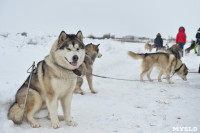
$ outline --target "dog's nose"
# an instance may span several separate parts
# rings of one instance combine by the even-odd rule
[[[76,55],[75,54],[72,58],[73,62],[77,62],[78,60],[78,56]]]
[[[102,57],[102,54],[100,53],[98,53],[98,58]]]

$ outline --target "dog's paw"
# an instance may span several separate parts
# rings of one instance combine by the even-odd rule
[[[51,124],[54,129],[59,128],[59,123],[53,123]]]
[[[93,90],[93,91],[90,92],[94,94],[95,94],[99,92]]]
[[[82,92],[79,94],[84,95],[86,94]]]
[[[74,91],[74,93],[84,95],[86,93],[80,88],[76,89],[78,88],[76,88]]]
[[[66,125],[73,126],[77,126],[79,124],[73,120],[69,120],[65,122],[68,124]]]
[[[169,84],[174,84],[174,82],[170,81]]]
[[[63,115],[58,115],[59,122],[60,121],[64,121],[65,120]]]
[[[85,92],[83,91],[79,93],[82,95],[85,95]]]
[[[35,128],[39,128],[40,126],[40,124],[36,122],[34,122],[30,124],[31,126],[31,127]]]
[[[54,129],[59,128],[59,121],[57,120],[53,121],[51,121],[51,124]]]

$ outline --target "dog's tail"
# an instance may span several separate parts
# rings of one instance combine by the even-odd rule
[[[134,59],[141,59],[145,57],[145,54],[137,54],[131,51],[128,51],[128,55]]]
[[[8,119],[12,120],[15,124],[21,124],[23,119],[23,109],[19,106],[17,102],[16,102],[12,104],[8,112]]]

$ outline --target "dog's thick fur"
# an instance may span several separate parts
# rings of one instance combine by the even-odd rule
[[[173,83],[170,79],[170,74],[174,72],[176,71],[174,70],[180,69],[175,73],[179,76],[184,80],[187,80],[186,76],[188,72],[188,70],[185,64],[183,64],[181,60],[177,59],[173,54],[161,53],[155,53],[141,54],[137,54],[133,52],[129,51],[128,54],[128,55],[134,59],[142,59],[142,72],[140,75],[140,80],[143,81],[143,77],[146,73],[149,81],[153,81],[152,80],[150,77],[150,75],[152,71],[153,67],[157,66],[160,71],[158,77],[158,81],[161,82],[161,76],[165,73],[168,83]]]
[[[87,81],[91,92],[93,93],[97,93],[98,92],[94,90],[92,81],[92,77],[93,76],[89,75],[93,73],[93,64],[96,58],[100,58],[102,55],[99,51],[99,45],[101,44],[95,45],[91,43],[91,44],[86,45],[85,49],[86,51],[86,53],[85,58],[83,63],[79,68],[79,69],[82,73],[82,76],[77,78],[77,82],[75,91],[73,92],[78,93],[84,95],[85,93],[81,88],[83,81],[83,76],[86,76]]]
[[[173,45],[168,49],[161,49],[156,52],[161,52],[171,54],[173,54],[176,58],[181,59],[182,55],[182,49],[179,44],[175,44]]]
[[[58,100],[61,100],[61,104],[63,109],[64,116],[61,119],[65,119],[66,123],[71,126],[76,126],[77,124],[72,118],[70,114],[71,109],[71,105],[72,95],[76,85],[77,76],[74,72],[83,62],[85,55],[85,46],[83,40],[82,32],[80,30],[76,35],[72,34],[67,34],[63,31],[62,31],[57,41],[53,45],[49,55],[45,57],[45,59],[39,62],[36,69],[34,71],[30,85],[29,93],[28,95],[27,102],[24,114],[25,119],[27,120],[32,127],[36,128],[41,125],[34,119],[34,114],[42,109],[48,109],[49,115],[51,122],[53,128],[59,128],[59,120],[57,111],[58,105]],[[16,94],[15,101],[8,111],[8,118],[17,124],[21,124],[23,119],[23,109],[24,105],[25,97],[27,90],[28,83],[30,76],[29,76],[24,83],[19,89]]]
[[[145,43],[145,50],[149,50],[151,52],[154,47],[154,45],[152,45],[151,46],[150,41],[149,41]]]
[[[185,54],[191,53],[190,52],[190,50],[194,49],[195,45],[196,45],[194,40],[193,42],[192,40],[190,47],[189,46],[186,50],[185,48]]]

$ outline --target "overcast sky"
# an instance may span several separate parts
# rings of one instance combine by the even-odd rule
[[[119,36],[131,35],[140,36],[144,36],[154,38],[157,33],[161,33],[162,37],[167,38],[170,36],[176,36],[179,26],[185,26],[188,41],[195,38],[196,31],[200,26],[200,0],[0,0],[0,32],[17,32],[28,31],[26,32],[37,31],[53,34],[59,34],[61,30],[65,30],[68,33],[75,33],[79,30],[81,30],[85,36],[92,34],[94,35],[101,36],[106,33],[110,33]]]

